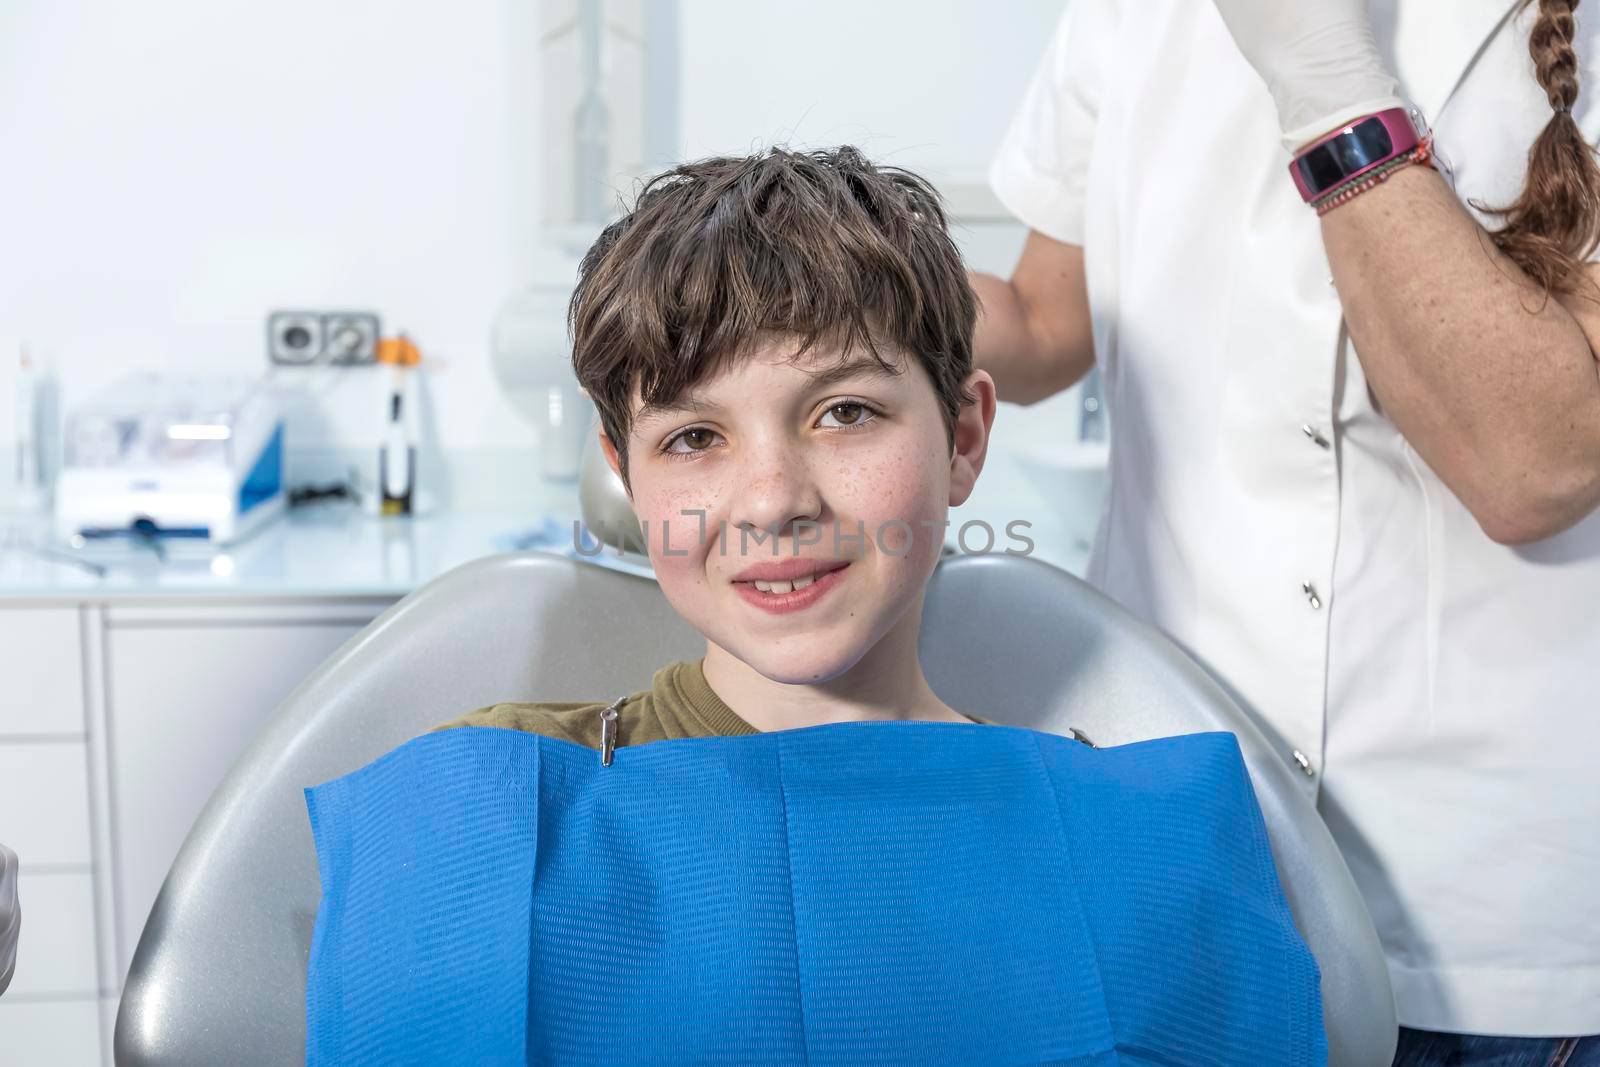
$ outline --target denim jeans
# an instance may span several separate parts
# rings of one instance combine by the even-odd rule
[[[1418,1030],[1402,1027],[1393,1067],[1600,1067],[1600,1036],[1557,1038],[1523,1038],[1467,1035]]]

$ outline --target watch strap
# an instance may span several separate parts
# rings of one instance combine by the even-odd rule
[[[1359,117],[1321,136],[1299,151],[1289,165],[1290,175],[1305,202],[1310,203],[1322,199],[1346,184],[1358,182],[1370,173],[1395,160],[1410,156],[1428,134],[1417,108],[1395,107]]]

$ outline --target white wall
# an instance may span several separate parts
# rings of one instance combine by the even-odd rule
[[[539,263],[538,9],[533,0],[453,2],[178,0],[139,5],[97,0],[8,0],[0,10],[0,448],[14,439],[11,382],[21,339],[56,369],[67,407],[127,368],[265,370],[264,317],[283,306],[373,308],[417,339],[434,365],[429,384],[434,434],[446,449],[532,448],[535,432],[495,380],[487,345],[494,309]],[[742,150],[776,140],[818,144],[847,141],[941,181],[978,181],[1060,8],[1060,0],[1017,0],[1002,6],[980,0],[819,0],[800,6],[769,0],[681,0],[683,139],[686,155]],[[290,428],[292,448],[365,448],[377,442],[379,412],[372,369],[337,371],[299,399]],[[1020,240],[1020,229],[969,232],[978,265],[1004,271]]]
[[[684,54],[683,131],[688,155],[747,151],[755,145],[777,142],[816,144],[855,143],[871,157],[917,170],[937,182],[982,182],[987,164],[1064,7],[1063,0],[833,0],[797,4],[763,0],[684,0],[682,37]]]
[[[466,446],[529,440],[529,431],[502,410],[483,355],[490,314],[520,273],[532,236],[525,220],[528,141],[516,135],[536,115],[508,44],[519,20],[513,3],[417,4],[358,2],[191,0],[150,5],[27,0],[0,6],[0,235],[0,368],[12,372],[18,338],[26,338],[58,367],[67,404],[129,367],[265,370],[264,317],[281,306],[373,307],[411,332],[446,365],[434,397],[447,440]],[[302,426],[299,444],[375,440],[378,410],[371,370],[345,373]],[[0,408],[0,432],[10,442],[12,408]]]

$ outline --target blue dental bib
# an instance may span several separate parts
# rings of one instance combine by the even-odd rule
[[[838,724],[747,736],[660,741],[617,749],[609,767],[593,748],[497,727],[465,727],[419,736],[355,772],[305,791],[323,884],[307,976],[307,1063],[548,1064],[609,1063],[844,1064],[1321,1065],[1326,1060],[1317,965],[1291,922],[1245,766],[1232,734],[1199,734],[1102,749],[1031,730],[979,724],[882,722]]]

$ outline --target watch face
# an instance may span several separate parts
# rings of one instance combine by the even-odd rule
[[[1313,148],[1297,159],[1295,165],[1306,184],[1314,193],[1324,191],[1351,175],[1392,155],[1394,148],[1390,133],[1383,123],[1375,118],[1366,118],[1350,129]]]

